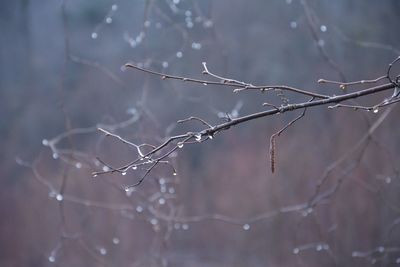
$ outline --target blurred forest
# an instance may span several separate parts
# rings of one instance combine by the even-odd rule
[[[232,88],[175,81],[123,67],[128,61],[147,69],[170,74],[203,79],[202,61],[216,74],[255,84],[283,84],[330,95],[343,93],[338,86],[317,83],[318,79],[356,81],[384,76],[389,65],[400,53],[400,2],[396,0],[319,1],[315,0],[135,0],[70,0],[44,1],[15,0],[2,1],[0,11],[0,131],[2,151],[0,155],[0,266],[314,266],[394,266],[400,263],[400,185],[399,169],[400,129],[396,123],[400,110],[395,104],[375,112],[322,106],[309,109],[304,117],[276,138],[276,170],[271,174],[269,154],[270,137],[302,112],[295,111],[254,120],[231,128],[200,144],[187,144],[169,155],[168,162],[155,167],[140,185],[125,191],[122,186],[136,183],[146,171],[145,165],[122,173],[109,173],[93,177],[92,172],[126,164],[138,157],[138,150],[97,130],[98,126],[133,143],[158,145],[170,136],[202,129],[202,125],[194,120],[179,125],[177,121],[195,115],[214,125],[223,122],[228,114],[232,118],[264,110],[263,103],[298,102],[305,98],[296,94],[268,93],[249,91],[234,93]],[[387,92],[357,100],[364,105],[371,105],[392,93]],[[347,90],[358,90],[360,85]]]

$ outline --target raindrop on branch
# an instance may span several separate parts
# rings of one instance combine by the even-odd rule
[[[103,247],[99,248],[99,251],[101,255],[106,255],[107,254],[107,250]]]
[[[63,195],[59,194],[56,195],[56,200],[60,202],[63,201]]]
[[[139,213],[143,212],[143,207],[141,206],[137,206],[136,209],[137,212]]]
[[[195,140],[199,142],[201,141],[202,135],[200,134],[196,134],[195,136]]]
[[[43,139],[42,141],[42,145],[47,146],[49,145],[49,141],[47,139]]]
[[[300,249],[298,248],[294,248],[293,251],[294,254],[298,254],[300,251]]]
[[[179,50],[176,54],[177,59],[178,58],[182,58],[183,57],[183,53],[180,51]]]
[[[116,245],[120,243],[120,240],[118,238],[114,237],[112,241],[114,245],[115,244]]]
[[[326,32],[327,31],[327,27],[325,25],[321,25],[320,28],[321,32]]]
[[[158,201],[160,205],[164,205],[166,202],[167,201],[163,198],[160,198]]]
[[[250,229],[250,225],[248,224],[244,224],[242,228],[246,231]]]
[[[48,258],[48,261],[52,263],[56,262],[55,261],[55,256],[54,255],[50,255]]]
[[[97,39],[98,38],[98,34],[95,32],[94,31],[91,35],[92,40],[93,39]]]

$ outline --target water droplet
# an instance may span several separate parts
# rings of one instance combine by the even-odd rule
[[[92,174],[93,179],[94,178],[98,176],[98,174]]]
[[[79,169],[82,167],[82,163],[78,162],[75,164],[75,166],[78,170]]]
[[[378,107],[374,107],[373,109],[373,113],[375,113],[375,114],[379,112],[379,108]]]
[[[114,4],[112,6],[112,10],[115,11],[118,9],[118,5]]]
[[[189,229],[189,225],[185,223],[183,224],[182,225],[182,229],[184,230],[188,230]]]
[[[55,261],[55,257],[52,255],[51,254],[48,258],[48,261],[52,263],[56,262]]]
[[[178,51],[176,54],[177,59],[178,58],[182,58],[183,54],[181,51]]]
[[[138,169],[137,165],[134,165],[130,168],[133,170],[137,170]]]
[[[207,86],[208,85],[205,81],[203,84],[203,85]]]
[[[250,229],[250,225],[249,224],[245,224],[242,226],[245,231],[246,229],[246,231]]]
[[[378,247],[378,251],[381,253],[382,253],[386,250],[385,249],[383,246],[379,246],[381,247]]]
[[[186,10],[185,12],[185,16],[190,17],[192,14],[193,13],[189,10]]]
[[[99,251],[101,255],[106,255],[107,254],[107,250],[106,249],[102,247],[103,248],[99,248]]]
[[[199,142],[201,141],[202,135],[200,134],[196,134],[195,136],[195,140]]]
[[[103,166],[102,169],[105,173],[106,172],[110,171],[110,168],[107,166]]]
[[[43,139],[42,141],[42,145],[47,146],[49,145],[49,141],[47,139]]]
[[[63,202],[63,195],[59,194],[56,195],[56,200],[61,202],[62,200]]]
[[[295,21],[291,21],[290,23],[290,27],[293,29],[297,28],[297,22]]]
[[[96,32],[93,32],[91,35],[92,40],[93,39],[97,39],[98,35]]]
[[[175,193],[175,189],[172,187],[171,186],[168,190],[170,194],[174,194]]]
[[[357,252],[355,251],[353,252],[352,253],[352,257],[357,257],[361,255]]]
[[[213,135],[208,135],[208,138],[212,140],[213,139]]]
[[[163,63],[162,61],[162,66],[163,68],[167,68],[169,65],[170,64],[166,61],[164,61]]]
[[[192,21],[190,21],[186,23],[186,27],[189,28],[193,28],[194,25]]]
[[[160,190],[161,193],[165,193],[166,191],[166,186],[165,185],[161,185]]]
[[[214,25],[213,24],[212,20],[205,20],[203,23],[203,27],[206,28],[210,28]]]
[[[326,32],[327,31],[327,27],[325,25],[321,25],[320,28],[321,32]]]
[[[321,40],[318,40],[318,46],[323,47],[325,45],[325,41],[323,39],[319,39]]]
[[[126,195],[128,196],[128,197],[132,195],[132,193],[136,190],[134,188],[130,188],[129,187],[125,188]]]
[[[163,198],[160,198],[158,201],[160,205],[164,205],[166,202],[167,201]]]
[[[133,38],[130,38],[128,41],[130,46],[133,48],[136,47],[137,43],[136,42]]]
[[[163,185],[167,182],[166,181],[164,178],[160,178],[159,180],[159,184],[162,185]]]
[[[298,248],[294,248],[293,251],[294,254],[298,254],[300,251],[300,249]]]
[[[153,225],[157,225],[158,224],[158,220],[156,218],[152,218],[150,221],[151,224]]]
[[[193,48],[191,49],[200,50],[202,47],[201,43],[193,42],[191,46]]]
[[[178,142],[177,145],[178,148],[183,148],[184,144],[182,142]]]
[[[173,176],[177,176],[177,172],[174,171],[173,174]]]
[[[151,22],[148,20],[146,20],[144,23],[144,27],[148,28],[149,26],[150,28]]]
[[[53,159],[58,159],[59,155],[57,153],[53,153],[52,155]]]
[[[136,211],[139,213],[143,212],[143,210],[144,210],[142,206],[140,206],[140,205],[136,207]]]
[[[120,240],[118,238],[114,237],[112,241],[114,245],[115,244],[116,245],[120,243]]]
[[[128,172],[122,172],[121,175],[125,176],[127,173]]]
[[[316,247],[316,251],[321,251],[323,248],[324,247],[320,244],[319,243]]]

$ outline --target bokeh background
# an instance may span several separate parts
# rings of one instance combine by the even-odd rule
[[[262,103],[299,102],[308,99],[294,94],[247,92],[233,93],[231,88],[198,85],[168,80],[122,67],[127,61],[150,69],[175,75],[202,78],[202,61],[217,74],[256,84],[284,84],[326,94],[342,94],[337,86],[318,84],[317,79],[348,80],[372,79],[385,74],[388,64],[399,54],[400,38],[398,33],[400,3],[395,0],[376,1],[222,0],[144,0],[90,1],[74,0],[42,1],[15,0],[2,1],[0,11],[0,143],[0,266],[335,266],[393,266],[400,263],[399,148],[398,106],[377,113],[319,107],[307,111],[307,115],[276,139],[276,172],[271,174],[269,158],[269,137],[300,113],[296,112],[264,118],[234,127],[201,144],[186,145],[168,159],[175,169],[176,175],[170,165],[163,165],[152,171],[142,185],[129,192],[122,191],[121,186],[136,182],[144,170],[131,170],[124,176],[107,174],[93,178],[91,172],[104,169],[103,161],[118,167],[137,157],[136,150],[95,130],[100,126],[135,143],[160,144],[165,137],[202,129],[202,125],[194,122],[178,125],[177,120],[197,115],[212,124],[222,123],[227,112],[232,118],[263,110]],[[391,93],[360,99],[361,104],[372,105]],[[370,137],[362,139],[378,118],[384,120]],[[333,163],[337,163],[318,189],[318,183]]]

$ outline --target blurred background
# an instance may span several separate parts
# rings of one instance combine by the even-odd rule
[[[134,143],[158,145],[169,136],[204,129],[199,122],[176,123],[181,119],[196,115],[213,125],[223,122],[228,114],[232,118],[264,110],[263,102],[276,104],[302,102],[309,100],[298,95],[277,91],[265,93],[254,91],[233,92],[232,88],[173,81],[123,67],[128,62],[159,72],[202,79],[212,79],[202,74],[202,61],[216,74],[255,84],[284,84],[324,94],[343,94],[337,86],[316,83],[321,78],[338,81],[373,79],[385,74],[389,63],[399,55],[400,39],[398,32],[400,3],[395,0],[376,1],[224,0],[115,0],[82,1],[78,0],[39,1],[2,1],[0,11],[0,133],[1,139],[0,168],[0,266],[354,266],[393,266],[400,263],[399,129],[397,122],[400,107],[394,106],[376,113],[323,107],[308,110],[305,116],[276,139],[276,169],[273,175],[270,170],[269,149],[270,137],[302,112],[296,111],[255,120],[232,128],[203,143],[186,145],[168,157],[169,164],[161,164],[151,172],[140,186],[125,192],[121,187],[137,182],[145,171],[144,167],[129,170],[126,175],[108,174],[93,177],[92,171],[108,170],[106,165],[121,166],[138,157],[138,150],[96,130],[101,127]],[[392,94],[388,92],[358,100],[361,104],[371,105]],[[373,135],[365,135],[375,123]],[[364,88],[358,85],[348,91]]]

